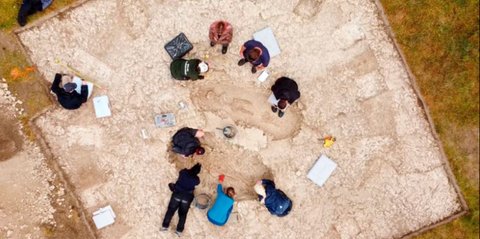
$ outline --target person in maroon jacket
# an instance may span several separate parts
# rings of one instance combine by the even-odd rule
[[[300,97],[300,93],[298,90],[298,85],[294,80],[287,77],[279,77],[271,88],[272,92],[277,100],[278,101],[276,105],[272,105],[271,108],[274,113],[278,113],[279,118],[284,116],[285,110],[287,106],[292,104]]]
[[[233,28],[230,23],[226,22],[228,21],[219,20],[212,23],[210,27],[209,34],[210,44],[213,48],[216,44],[221,44],[222,46],[222,54],[226,54],[226,53],[228,49],[228,45],[231,43],[233,34]]]

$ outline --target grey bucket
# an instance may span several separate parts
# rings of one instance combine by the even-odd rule
[[[210,195],[209,195],[205,193],[201,193],[201,194],[196,195],[193,202],[193,205],[198,208],[203,210],[208,208],[209,207],[211,203],[211,199]]]
[[[232,126],[227,126],[223,128],[223,132],[222,130],[224,136],[228,138],[233,138],[236,134],[236,129]]]

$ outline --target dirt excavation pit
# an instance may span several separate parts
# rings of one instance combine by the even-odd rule
[[[3,120],[0,123],[0,161],[6,160],[10,158],[21,149],[22,141],[21,137],[20,137],[16,131],[15,133],[15,129],[10,126],[16,123],[13,122],[15,121]],[[7,117],[0,115],[1,118],[4,119]]]
[[[299,131],[303,116],[298,108],[292,108],[280,121],[277,115],[273,113],[269,107],[265,107],[265,90],[261,88],[247,87],[240,89],[230,84],[222,84],[206,82],[204,87],[194,87],[191,92],[191,98],[196,107],[203,112],[215,115],[222,119],[223,122],[231,122],[235,125],[240,125],[252,127],[260,129],[273,140],[277,140],[294,137]],[[278,122],[281,126],[271,123]],[[222,79],[226,79],[224,76]]]
[[[6,100],[4,105],[0,105],[0,161],[8,160],[9,159],[22,149],[23,142],[24,138],[20,135],[18,127],[12,127],[13,125],[17,125],[16,120],[13,113],[7,110],[5,105],[6,105],[8,101]],[[6,88],[3,87],[3,84],[7,85],[1,81],[2,87],[0,87],[1,92],[6,91],[11,98],[10,93]],[[2,95],[0,95],[6,99],[9,97]],[[0,103],[4,103],[2,100]]]
[[[170,151],[169,156],[169,161],[176,165],[177,170],[191,167],[198,162],[202,164],[202,171],[200,175],[201,183],[196,189],[197,193],[213,191],[210,187],[216,183],[219,175],[224,174],[225,176],[224,187],[233,186],[237,193],[236,201],[249,200],[253,200],[257,198],[256,194],[252,189],[256,181],[262,178],[273,179],[271,171],[262,163],[262,159],[257,155],[244,150],[230,147],[229,139],[224,138],[224,136],[213,133],[207,133],[204,138],[202,146],[206,149],[206,154],[201,156],[195,156],[192,158],[185,158]],[[243,170],[248,166],[249,170]]]
[[[108,1],[92,0],[18,34],[32,60],[48,81],[52,81],[55,73],[68,70],[57,64],[58,60],[76,69],[97,84],[92,97],[108,95],[113,116],[99,119],[95,118],[92,100],[76,111],[66,111],[57,106],[35,120],[56,159],[69,177],[85,210],[89,213],[110,204],[118,215],[114,225],[96,232],[100,238],[171,238],[173,229],[168,232],[158,231],[171,194],[167,184],[176,180],[179,169],[201,162],[205,167],[200,175],[202,181],[196,192],[211,194],[214,198],[218,174],[226,174],[225,185],[235,187],[239,196],[231,219],[225,227],[217,227],[207,221],[206,210],[192,208],[189,213],[183,238],[281,238],[397,238],[442,220],[462,210],[460,200],[444,167],[441,152],[397,52],[387,34],[373,2],[368,0],[280,1],[199,1],[194,4],[190,1],[128,0]],[[251,39],[253,32],[271,26],[282,52],[273,58],[268,68],[271,74],[264,83],[258,82],[248,66],[238,67],[238,51],[245,40]],[[195,47],[186,57],[206,58],[212,68],[204,80],[181,82],[171,79],[169,70],[170,58],[162,46],[183,31]],[[276,183],[294,202],[292,211],[286,218],[273,217],[257,202],[251,188],[260,177],[272,177]],[[177,130],[185,126],[204,129],[207,133],[203,142],[207,150],[205,155],[191,159],[182,159],[170,153],[170,139]],[[302,95],[298,103],[289,108],[284,118],[277,118],[267,102],[271,86],[281,75],[296,79]],[[208,25],[219,18],[230,20],[234,28],[234,38],[227,54],[222,55],[219,47],[209,48]],[[339,166],[321,188],[305,177],[321,154],[329,156]],[[155,128],[154,115],[171,112],[175,114],[177,126],[169,128]],[[234,125],[238,132],[233,139],[225,139],[218,128]],[[321,139],[330,134],[338,138],[332,148],[324,148]]]
[[[6,83],[2,81],[0,85],[0,153],[0,207],[0,238],[88,238],[91,234],[82,219],[79,208],[75,207],[76,203],[72,194],[65,185],[60,176],[53,168],[50,160],[46,158],[45,153],[36,142],[32,142],[21,131],[22,126],[19,119],[24,116],[19,107],[19,100],[15,98],[8,88]]]

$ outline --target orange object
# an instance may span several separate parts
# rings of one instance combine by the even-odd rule
[[[36,70],[36,66],[29,66],[31,67],[27,67],[26,66],[25,71],[31,73],[29,72],[34,72]]]
[[[220,175],[219,176],[219,182],[223,182],[225,177],[225,176],[226,175],[222,174]]]
[[[10,74],[13,80],[16,80],[20,78],[24,78],[28,76],[30,73],[35,71],[36,69],[36,67],[34,66],[29,66],[22,69],[19,67],[15,67],[11,70]]]

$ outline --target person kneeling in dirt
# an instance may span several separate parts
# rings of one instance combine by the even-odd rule
[[[265,205],[269,212],[274,215],[281,217],[288,215],[292,207],[292,201],[286,196],[284,192],[280,190],[275,188],[275,185],[273,181],[267,179],[263,179],[258,181],[254,187],[257,194],[260,202]]]
[[[277,103],[271,106],[272,111],[275,113],[278,111],[278,116],[283,118],[287,106],[292,104],[300,97],[300,93],[298,90],[298,86],[296,82],[292,79],[286,77],[282,77],[277,80],[271,88],[273,94],[277,102]]]
[[[17,20],[20,25],[21,26],[25,26],[27,22],[27,16],[32,15],[38,11],[42,11],[47,8],[51,4],[53,0],[23,0],[23,1],[18,14]]]
[[[216,225],[221,226],[225,225],[232,211],[234,202],[235,192],[234,188],[230,187],[226,188],[225,192],[223,192],[222,184],[224,180],[224,175],[219,175],[219,182],[217,186],[217,196],[215,202],[208,212],[207,217],[210,222]]]
[[[194,198],[194,189],[200,182],[198,175],[201,170],[201,164],[197,163],[192,168],[188,169],[182,169],[179,174],[179,176],[175,184],[171,183],[168,185],[172,193],[166,214],[162,223],[161,231],[167,231],[171,220],[176,211],[178,210],[179,220],[176,229],[176,233],[179,237],[183,231],[186,220],[187,215],[191,204]]]
[[[241,48],[240,53],[242,59],[239,60],[238,65],[241,66],[248,62],[252,64],[251,72],[254,73],[268,66],[270,60],[270,56],[268,51],[266,47],[260,42],[255,40],[250,40],[246,42]]]
[[[193,156],[194,154],[201,155],[205,154],[205,148],[201,147],[200,140],[198,140],[204,136],[204,131],[200,129],[196,129],[185,127],[176,132],[172,138],[172,143],[173,145],[172,150],[176,153],[183,155],[185,157]]]
[[[170,68],[171,73],[172,77],[178,80],[193,80],[204,79],[203,73],[205,73],[210,69],[207,63],[198,59],[192,59],[188,60],[182,59],[176,59],[171,63]]]
[[[51,87],[51,91],[56,95],[60,105],[67,109],[71,110],[78,109],[81,105],[87,101],[88,97],[88,89],[87,82],[83,81],[81,87],[79,94],[75,89],[77,88],[77,84],[73,82],[69,82],[60,87],[60,83],[62,82],[62,77],[65,76],[72,77],[66,74],[62,74],[56,73],[55,77]]]

